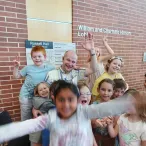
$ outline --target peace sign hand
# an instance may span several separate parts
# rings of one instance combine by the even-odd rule
[[[18,55],[17,57],[16,55],[15,60],[13,60],[14,66],[15,67],[19,67],[20,65],[20,59]]]

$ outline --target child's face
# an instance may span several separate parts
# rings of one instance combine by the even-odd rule
[[[116,88],[115,91],[114,89],[113,98],[117,98],[123,95],[125,91],[125,89],[123,88]]]
[[[60,114],[61,118],[66,119],[67,119],[72,116],[75,111],[76,111],[77,107],[77,96],[69,89],[62,89],[55,98],[56,107],[59,114]]]
[[[99,88],[99,93],[101,100],[101,101],[106,102],[110,100],[110,99],[113,94],[113,88],[112,84],[105,82],[104,81],[101,85],[100,90]]]
[[[91,95],[90,91],[88,87],[85,86],[81,88],[80,91],[80,96],[78,100],[78,104],[79,103],[83,105],[88,105],[89,104],[91,99]]]
[[[41,83],[38,87],[38,92],[39,96],[43,97],[47,97],[48,99],[49,95],[49,89],[45,84]]]
[[[32,55],[32,59],[35,65],[37,66],[41,66],[44,62],[46,58],[43,54],[42,52],[33,52]]]
[[[121,60],[117,59],[114,59],[109,65],[109,67],[108,72],[112,73],[116,73],[119,72],[122,64]]]

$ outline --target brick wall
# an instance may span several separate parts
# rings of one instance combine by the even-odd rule
[[[121,0],[101,0],[103,1],[95,0],[73,0],[73,40],[77,45],[77,50],[79,57],[79,65],[82,65],[86,64],[86,60],[87,54],[82,48],[80,43],[84,40],[83,37],[78,37],[77,34],[78,31],[77,28],[78,25],[85,25],[90,27],[115,29],[129,31],[133,34],[127,36],[125,35],[121,35],[109,34],[108,37],[110,46],[112,47],[116,54],[123,57],[125,62],[122,72],[126,80],[130,86],[139,89],[143,88],[144,73],[146,72],[146,63],[142,63],[142,57],[145,50],[146,44],[145,37],[146,39],[146,2],[143,0],[140,1],[136,0],[131,1]],[[20,55],[21,68],[26,65],[25,46],[24,42],[27,37],[26,5],[25,0],[6,0],[1,0],[0,3],[0,106],[9,111],[14,121],[20,120],[20,113],[18,97],[20,89],[22,84],[22,80],[14,80],[12,77],[13,64],[12,61],[16,55]],[[102,54],[106,53],[105,47],[104,49],[102,42],[103,33],[96,32],[94,34],[96,42],[96,46],[99,46],[102,50]]]
[[[123,57],[125,64],[123,68],[122,67],[122,72],[124,76],[130,87],[139,89],[143,89],[144,77],[145,72],[146,74],[146,63],[142,62],[143,52],[146,51],[146,1],[144,0],[138,1],[140,0],[128,0],[130,1],[122,0],[73,0],[73,42],[77,43],[77,46],[79,58],[79,64],[81,65],[85,64],[86,57],[87,55],[86,51],[82,50],[80,42],[84,39],[77,36],[78,29],[77,28],[78,25],[85,25],[90,27],[101,28],[106,28],[118,30],[123,30],[131,32],[131,35],[122,35],[108,34],[109,44],[116,54]],[[107,53],[103,45],[102,40],[104,33],[94,32],[95,39],[97,47],[98,45],[102,50],[102,54]]]
[[[1,0],[0,3],[0,108],[3,107],[10,112],[11,116],[12,116],[13,120],[20,120],[20,113],[18,97],[20,89],[22,82],[22,80],[17,80],[13,79],[12,75],[13,65],[13,61],[16,55],[20,55],[21,67],[25,65],[26,64],[25,49],[25,44],[24,42],[27,38],[27,30],[26,9],[26,4],[25,0]]]

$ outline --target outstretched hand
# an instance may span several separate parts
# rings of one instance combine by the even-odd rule
[[[87,51],[91,51],[89,50],[94,49],[94,45],[93,36],[91,33],[87,33],[89,34],[85,36],[85,40],[84,43],[82,43],[83,48],[87,50]]]
[[[15,60],[13,60],[14,66],[15,67],[19,67],[20,65],[20,59],[18,55],[17,57],[16,55]]]
[[[108,43],[108,41],[107,36],[104,36],[103,39],[103,43]]]

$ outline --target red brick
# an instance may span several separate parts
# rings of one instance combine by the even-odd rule
[[[26,4],[26,1],[24,0],[15,0],[15,3],[19,3]],[[14,0],[10,0],[8,1],[14,2]]]
[[[0,5],[3,6],[15,7],[15,5],[14,0],[12,4],[12,2],[8,2],[4,0],[2,1],[0,1]]]
[[[26,12],[26,10],[25,9],[21,9],[10,7],[5,7],[5,11],[13,12],[25,14]]]
[[[23,54],[26,50],[26,48],[22,48],[18,47],[20,48],[9,48],[9,52],[23,52]],[[11,61],[13,60],[11,59],[10,59]],[[13,59],[14,61],[14,58]],[[21,59],[21,58],[20,57],[20,59]]]
[[[16,13],[7,12],[3,11],[5,12],[0,12],[0,16],[12,17],[16,17]]]
[[[27,30],[25,29],[19,29],[11,28],[7,28],[7,32],[11,32],[22,33],[27,33]]]
[[[7,38],[0,38],[0,42],[7,42]],[[3,51],[1,49],[0,47],[0,51]],[[5,49],[5,51],[7,50],[9,49]]]
[[[19,23],[26,24],[27,20],[14,18],[6,18],[6,22]]]
[[[19,95],[19,93],[13,93],[13,97],[18,97]]]
[[[13,101],[13,103],[12,101],[13,105],[19,105],[20,104],[19,101]]]
[[[3,85],[5,86],[1,85],[0,86],[1,91],[3,89],[10,89],[11,87],[11,85]],[[9,100],[10,100],[10,99],[9,98]]]
[[[0,27],[0,31],[6,31],[6,28],[4,27]]]
[[[28,38],[28,34],[18,34],[18,37],[21,38]]]
[[[0,21],[5,21],[5,17],[0,17]]]
[[[23,84],[21,84],[16,84],[11,86],[13,87],[11,88],[19,88],[19,90],[22,85]]]
[[[14,38],[8,38],[8,42],[25,42],[26,39]],[[20,49],[18,51],[21,49],[17,48]],[[10,49],[9,48],[9,50],[10,50]]]
[[[10,56],[15,56],[19,54],[15,52],[11,53],[13,52],[2,52],[1,51],[0,56],[7,56],[5,57]]]
[[[25,42],[21,43],[19,43],[19,47],[25,47]]]
[[[18,43],[10,43],[6,42],[4,43],[0,42],[0,45],[6,47],[18,47]]]
[[[7,37],[17,37],[17,33],[12,33],[4,32],[0,32],[0,36]]]
[[[16,3],[16,6],[17,8],[26,9],[26,4],[20,4]]]
[[[4,77],[0,77],[1,82],[2,81],[6,80],[10,80],[10,76],[2,76]]]
[[[3,73],[1,69],[0,76],[4,76],[8,75],[12,76],[13,75],[12,71],[8,71],[8,70],[4,72]]]
[[[0,94],[0,98],[11,98],[12,96],[12,94]]]
[[[27,19],[25,18],[27,18],[26,14],[17,14],[17,18]]]
[[[20,113],[20,110],[16,110],[18,109],[14,110],[14,113]]]
[[[8,61],[9,60],[8,57],[0,57],[0,61]]]
[[[27,25],[25,24],[17,24],[18,29],[19,28],[22,28],[27,29]]]
[[[5,85],[18,84],[22,82],[19,80],[12,80],[8,81],[1,81],[1,85]]]
[[[3,51],[7,52],[8,50],[8,48],[3,48],[5,47],[0,46],[0,52],[5,52]]]
[[[2,61],[4,62],[0,62],[0,66],[12,66],[13,64],[13,62],[6,62]]]
[[[0,6],[0,10],[3,11],[4,11],[4,6]]]
[[[0,22],[0,26],[10,27],[14,27],[15,29],[16,25],[15,23],[2,22]]]

